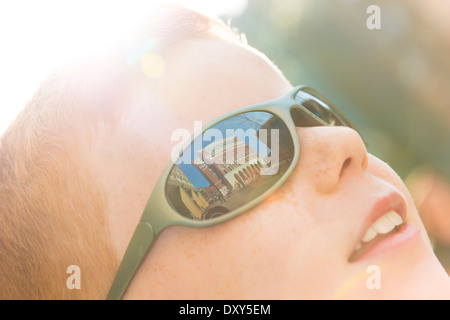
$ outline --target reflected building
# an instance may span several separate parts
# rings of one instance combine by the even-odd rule
[[[199,157],[194,160],[193,164],[202,174],[208,182],[218,190],[223,197],[228,197],[232,194],[233,190],[238,190],[246,186],[260,177],[263,164],[257,153],[243,141],[234,136],[210,144],[199,152]]]
[[[222,197],[222,195],[216,187],[211,185],[211,186],[204,187],[200,187],[198,190],[199,192],[208,203],[210,204],[216,201],[221,197]]]
[[[170,174],[166,186],[166,192],[170,193],[173,205],[174,205],[178,212],[190,218],[201,219],[204,211],[209,205],[208,201],[203,196],[194,186],[185,175],[179,167],[175,165]]]

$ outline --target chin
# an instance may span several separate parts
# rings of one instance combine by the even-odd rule
[[[373,260],[366,270],[360,273],[357,283],[345,293],[343,291],[340,298],[345,299],[380,299],[384,300],[397,299],[450,299],[450,278],[434,254],[424,242],[421,246],[416,246],[413,251],[406,255],[402,255],[395,257],[386,257],[377,261]]]

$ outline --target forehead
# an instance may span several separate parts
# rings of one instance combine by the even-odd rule
[[[221,40],[207,39],[202,39],[183,44],[182,48],[171,54],[167,59],[167,66],[164,74],[158,82],[158,94],[166,106],[180,113],[195,115],[199,115],[198,120],[210,120],[234,109],[257,103],[278,97],[290,90],[291,86],[277,67],[265,56],[251,47],[239,45]]]

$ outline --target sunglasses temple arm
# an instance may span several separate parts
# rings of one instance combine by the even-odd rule
[[[107,297],[107,300],[120,300],[125,292],[133,277],[148,251],[153,243],[154,237],[153,229],[149,223],[145,221],[141,221],[138,225],[129,244],[118,270],[110,290]]]

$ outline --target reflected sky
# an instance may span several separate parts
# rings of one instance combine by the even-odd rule
[[[203,139],[203,135],[196,139],[177,161],[177,165],[195,187],[195,188],[206,187],[211,184],[203,177],[203,174],[191,163],[200,156],[201,150],[213,143],[231,136],[229,131],[227,135],[227,130],[236,130],[240,129],[244,131],[250,130],[254,130],[253,136],[268,121],[274,117],[272,114],[265,112],[249,112],[234,116],[218,123],[212,128],[222,135],[220,140],[212,135],[210,141]],[[270,150],[265,144],[258,139],[258,144],[256,152],[263,157],[267,156]],[[250,136],[246,135],[245,138],[245,142],[248,146],[250,143]],[[269,132],[267,136],[271,136]],[[253,131],[249,131],[250,134]]]

